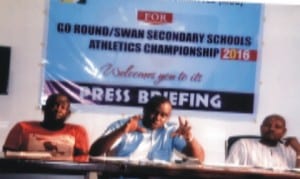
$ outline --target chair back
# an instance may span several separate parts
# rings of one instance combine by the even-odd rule
[[[230,149],[233,144],[240,139],[244,139],[248,138],[249,140],[249,138],[256,139],[261,138],[260,136],[256,135],[234,135],[236,136],[232,136],[228,137],[227,141],[225,141],[225,160],[228,157]]]

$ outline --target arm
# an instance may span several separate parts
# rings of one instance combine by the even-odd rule
[[[234,143],[232,145],[229,151],[228,150],[228,155],[226,159],[225,158],[225,163],[233,164],[238,165],[247,165],[246,160],[246,156],[248,152],[247,148],[244,144],[243,139],[239,139],[241,140],[238,140]]]
[[[187,155],[188,156],[194,157],[198,159],[199,159],[200,162],[203,162],[205,157],[205,153],[203,148],[200,144],[195,138],[191,138],[190,140],[186,140],[187,145],[186,146],[183,150],[183,153]]]
[[[185,120],[181,117],[179,117],[179,128],[172,134],[173,138],[175,136],[181,135],[184,138],[186,142],[186,146],[184,148],[182,152],[186,155],[188,156],[197,158],[201,162],[203,162],[205,157],[205,153],[203,148],[200,144],[193,136],[191,131],[191,127],[188,122],[189,121]]]
[[[18,151],[22,150],[22,147],[21,147],[23,139],[22,128],[19,123],[12,128],[7,136],[7,137],[3,146],[3,150],[4,152],[8,150],[14,151]]]
[[[300,168],[300,157],[299,159],[300,153],[297,153],[296,158],[296,163],[295,167],[298,168]]]
[[[296,161],[295,166],[296,168],[300,168],[300,144],[296,137],[289,137],[284,140],[286,140],[285,145],[287,146],[291,146],[296,153]]]
[[[105,136],[103,136],[97,139],[92,145],[90,149],[89,154],[93,156],[102,155],[108,152],[113,144],[114,144],[116,140],[122,136],[125,132],[126,125],[123,125],[123,126],[116,130]]]
[[[89,154],[93,156],[102,155],[110,151],[111,148],[114,143],[123,135],[127,133],[137,131],[141,132],[145,131],[145,129],[138,126],[138,123],[140,119],[141,121],[141,116],[136,115],[136,116],[131,117],[124,125],[112,132],[107,135],[101,137],[96,140],[91,146]]]
[[[76,140],[75,143],[74,156],[84,155],[88,155],[89,145],[89,140],[88,135],[84,127],[80,126],[76,127],[76,129],[77,132],[75,134],[76,138],[74,139]]]

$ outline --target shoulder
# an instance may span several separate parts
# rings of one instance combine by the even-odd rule
[[[236,142],[247,143],[255,143],[259,142],[259,139],[251,138],[242,138],[240,139]]]
[[[284,143],[278,143],[279,149],[280,147],[282,151],[285,151],[291,153],[295,153],[296,156],[296,152],[290,145],[286,146]]]
[[[21,121],[17,123],[14,125],[22,128],[31,127],[33,127],[40,126],[40,122],[36,121]]]
[[[35,121],[19,121],[21,122],[17,122],[10,130],[11,133],[15,133],[28,131],[37,130],[41,128],[40,123],[41,122]]]
[[[110,122],[109,128],[114,127],[112,128],[116,127],[119,127],[125,124],[129,119],[120,119],[115,121],[114,120],[111,124]]]
[[[260,145],[259,139],[247,138],[240,138],[242,139],[238,139],[236,142],[235,141],[233,145],[236,146],[243,146],[248,147],[256,145]]]
[[[102,135],[106,135],[112,132],[113,131],[117,130],[119,128],[125,124],[129,119],[120,119],[115,121],[111,123],[110,123]]]

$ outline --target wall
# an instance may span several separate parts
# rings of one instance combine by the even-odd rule
[[[300,113],[298,108],[300,105],[298,94],[300,90],[300,79],[299,62],[300,51],[298,48],[300,45],[300,22],[298,18],[300,15],[300,6],[290,5],[271,5],[269,4],[265,6],[265,20],[263,28],[263,38],[261,72],[259,78],[260,82],[257,115],[254,119],[242,121],[231,115],[213,116],[207,113],[201,113],[182,111],[175,111],[171,120],[177,120],[177,115],[183,115],[189,118],[192,125],[195,135],[203,145],[206,151],[206,163],[213,163],[224,162],[224,141],[228,136],[236,134],[259,134],[259,127],[262,119],[267,115],[275,112],[281,114],[287,118],[288,135],[293,135],[299,137],[298,127],[300,123]],[[21,120],[29,120],[31,119],[42,120],[42,114],[39,108],[39,98],[42,75],[42,65],[44,38],[47,27],[47,13],[48,1],[44,0],[33,1],[23,0],[14,1],[12,0],[1,0],[0,3],[0,45],[10,46],[12,47],[9,91],[9,95],[0,95],[0,145],[2,145],[9,130],[15,123]],[[122,108],[101,106],[98,113],[90,113],[75,111],[69,121],[75,123],[84,125],[89,132],[91,142],[97,138],[111,121],[137,113],[141,113],[141,109],[131,108]]]

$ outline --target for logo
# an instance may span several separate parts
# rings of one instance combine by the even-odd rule
[[[166,24],[168,23],[172,23],[173,19],[173,14],[171,13],[162,12],[152,11],[138,11],[137,17],[139,21],[144,21],[144,22],[156,25]]]

